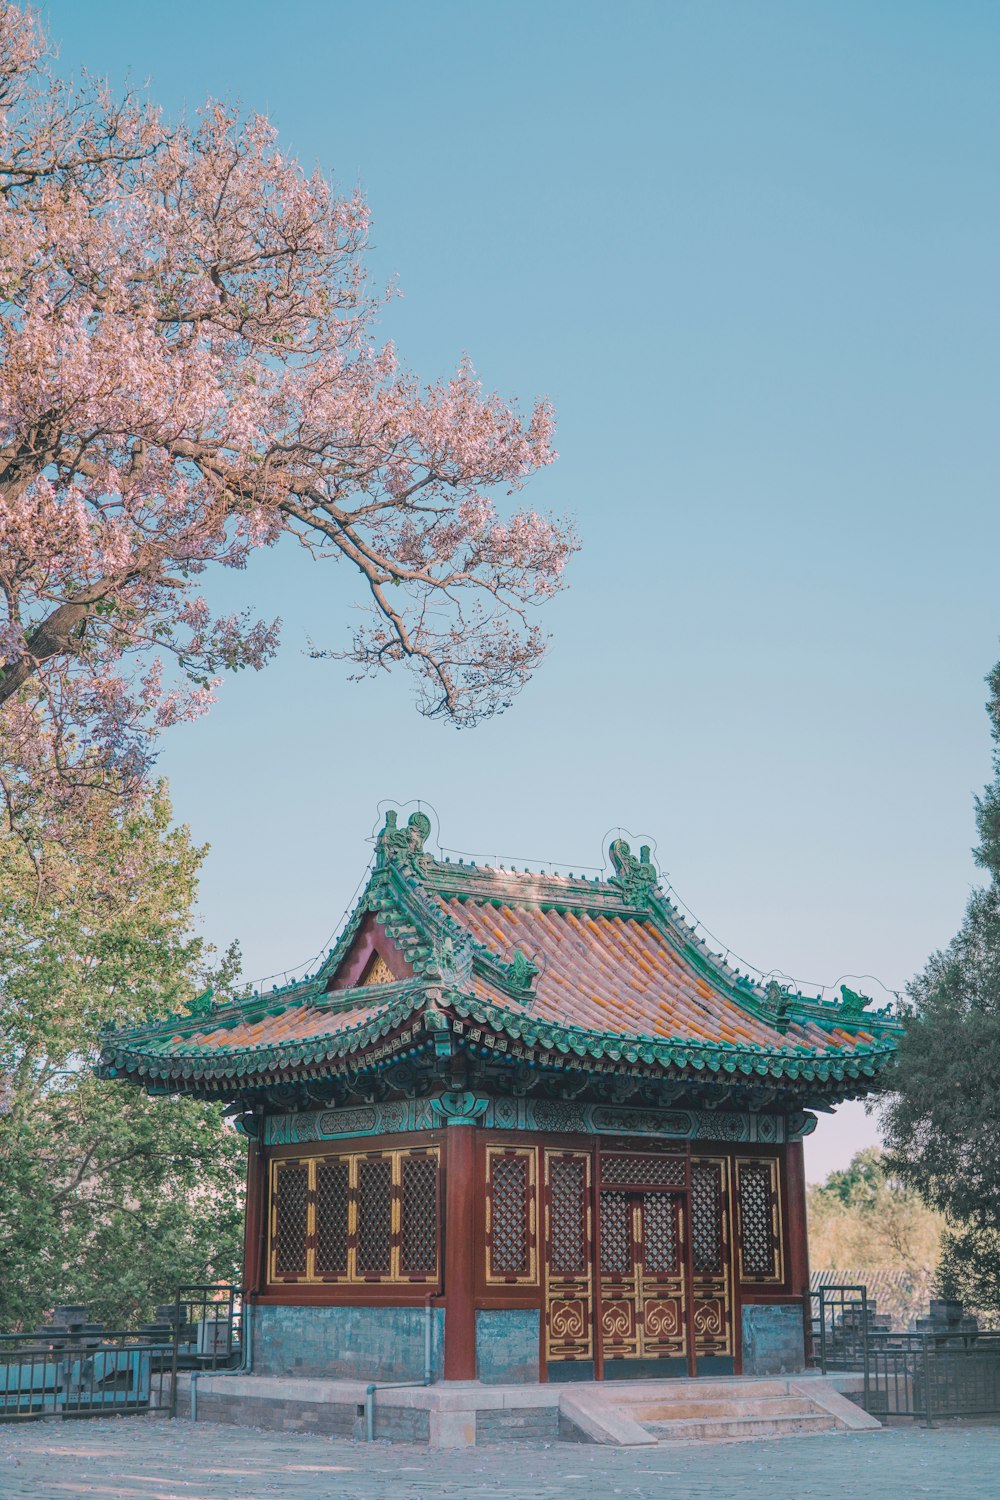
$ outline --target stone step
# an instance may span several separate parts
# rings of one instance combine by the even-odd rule
[[[646,1430],[660,1442],[683,1441],[728,1441],[746,1439],[777,1438],[797,1434],[831,1432],[838,1430],[836,1420],[826,1412],[811,1411],[792,1415],[770,1415],[672,1420],[642,1423]]]
[[[709,1418],[774,1417],[810,1414],[816,1411],[815,1403],[805,1396],[784,1395],[755,1399],[732,1397],[713,1401],[697,1399],[692,1396],[680,1395],[676,1399],[657,1401],[630,1408],[630,1414],[644,1425],[654,1422],[675,1420]]]
[[[612,1398],[630,1404],[663,1398],[668,1399],[681,1398],[685,1393],[698,1400],[726,1399],[736,1396],[742,1399],[781,1397],[789,1393],[791,1380],[787,1378],[759,1379],[740,1377],[701,1377],[694,1379],[685,1378],[657,1381],[618,1382],[606,1379],[602,1386]]]

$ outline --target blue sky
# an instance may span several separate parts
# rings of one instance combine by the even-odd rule
[[[215,590],[219,603],[246,602],[285,620],[282,656],[265,674],[230,682],[209,719],[171,734],[160,757],[180,817],[212,845],[201,893],[205,932],[221,945],[238,936],[250,977],[303,966],[334,929],[364,869],[379,800],[421,798],[436,811],[443,845],[484,855],[597,867],[608,829],[650,834],[669,882],[725,948],[811,984],[866,973],[897,989],[955,929],[972,882],[973,796],[990,774],[983,677],[1000,652],[998,465],[1000,190],[997,167],[1000,10],[989,4],[728,3],[398,0],[175,0],[167,7],[108,0],[51,0],[42,8],[66,69],[145,81],[170,114],[221,96],[270,113],[286,147],[348,187],[360,180],[374,212],[372,277],[400,281],[382,327],[420,376],[445,374],[467,350],[489,387],[556,402],[560,459],[525,494],[536,508],[575,515],[584,543],[565,595],[548,611],[551,657],[506,717],[464,733],[417,717],[405,679],[352,686],[340,665],[308,660],[304,645],[343,640],[357,589],[347,570],[273,553]],[[822,1125],[808,1148],[811,1176],[843,1163],[874,1128],[856,1105]]]

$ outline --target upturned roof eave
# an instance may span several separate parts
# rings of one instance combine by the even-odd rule
[[[633,1051],[643,1064],[734,1074],[738,1071],[797,1077],[803,1066],[838,1070],[850,1059],[867,1070],[872,1058],[891,1055],[901,1023],[853,1005],[829,1003],[781,991],[780,1002],[709,949],[663,893],[647,860],[637,861],[621,840],[611,854],[618,874],[609,881],[526,875],[432,860],[421,852],[426,835],[400,830],[387,818],[365,886],[343,930],[317,971],[285,986],[217,1005],[204,996],[186,1017],[172,1017],[102,1037],[103,1054],[128,1055],[161,1069],[168,1058],[183,1059],[184,1067],[217,1071],[229,1059],[266,1062],[268,1070],[296,1065],[295,1059],[327,1049],[332,1059],[363,1048],[386,1034],[382,1016],[396,1013],[397,1000],[415,1010],[431,987],[444,988],[470,1015],[482,1002],[466,989],[475,973],[509,1003],[489,1007],[505,1035],[521,1038],[528,1027],[537,1045],[602,1061]],[[540,1019],[531,1014],[532,958],[518,951],[513,962],[478,939],[445,908],[443,896],[518,906],[547,906],[651,923],[686,967],[721,997],[777,1033],[791,1023],[871,1035],[872,1043],[828,1051],[798,1043],[773,1048],[681,1037],[664,1039],[637,1033],[604,1032]],[[346,1024],[310,1037],[232,1048],[195,1044],[194,1037],[306,1008],[344,1011],[378,1002],[379,990],[401,991],[386,998],[386,1009],[355,1027]],[[374,913],[414,973],[412,979],[389,986],[330,992],[329,988],[367,913]]]
[[[639,1033],[618,1033],[564,1025],[483,1000],[470,993],[411,982],[407,993],[361,1023],[283,1042],[237,1047],[146,1049],[114,1037],[105,1044],[99,1067],[104,1076],[141,1075],[164,1079],[240,1079],[249,1087],[253,1079],[272,1082],[296,1069],[313,1075],[316,1069],[351,1058],[362,1064],[366,1053],[420,1012],[428,1034],[439,1031],[443,1022],[448,1030],[471,1021],[510,1042],[532,1048],[557,1066],[574,1058],[593,1061],[601,1072],[609,1065],[658,1069],[668,1073],[738,1083],[764,1077],[822,1083],[876,1078],[895,1051],[894,1043],[856,1047],[831,1054],[799,1045],[774,1049],[755,1044],[739,1045],[682,1037],[662,1039]]]

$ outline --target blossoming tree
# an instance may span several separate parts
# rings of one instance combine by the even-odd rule
[[[0,729],[27,754],[39,744],[65,766],[102,763],[141,780],[157,730],[206,708],[221,670],[261,666],[275,651],[279,623],[254,620],[249,611],[216,619],[199,590],[212,567],[242,568],[253,551],[293,537],[318,560],[348,562],[367,607],[352,640],[326,654],[346,657],[360,676],[402,664],[416,672],[421,711],[467,725],[506,706],[540,661],[545,643],[531,610],[557,590],[576,542],[571,528],[530,511],[500,512],[496,501],[553,459],[551,408],[540,402],[527,417],[481,388],[467,362],[445,382],[424,387],[401,369],[391,345],[377,345],[363,267],[369,213],[359,193],[341,196],[281,152],[268,121],[210,103],[192,124],[171,125],[143,98],[114,99],[103,84],[72,86],[51,74],[36,16],[0,0]]]

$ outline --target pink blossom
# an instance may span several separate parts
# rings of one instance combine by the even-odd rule
[[[95,755],[131,775],[145,774],[159,729],[206,711],[223,672],[264,665],[277,650],[278,627],[241,610],[216,620],[196,588],[213,567],[243,568],[252,553],[290,534],[318,558],[344,557],[358,573],[370,618],[350,641],[316,652],[346,658],[359,676],[404,664],[416,675],[421,709],[467,724],[504,706],[544,655],[544,639],[528,611],[556,591],[577,543],[571,527],[531,511],[504,513],[504,497],[553,460],[553,414],[544,400],[526,414],[484,389],[467,358],[450,379],[422,386],[375,335],[379,300],[368,287],[363,266],[370,212],[359,191],[342,195],[280,150],[270,122],[209,101],[191,125],[171,126],[141,97],[115,101],[103,87],[72,88],[47,72],[38,22],[20,6],[0,0],[0,715],[30,713],[82,764]]]

